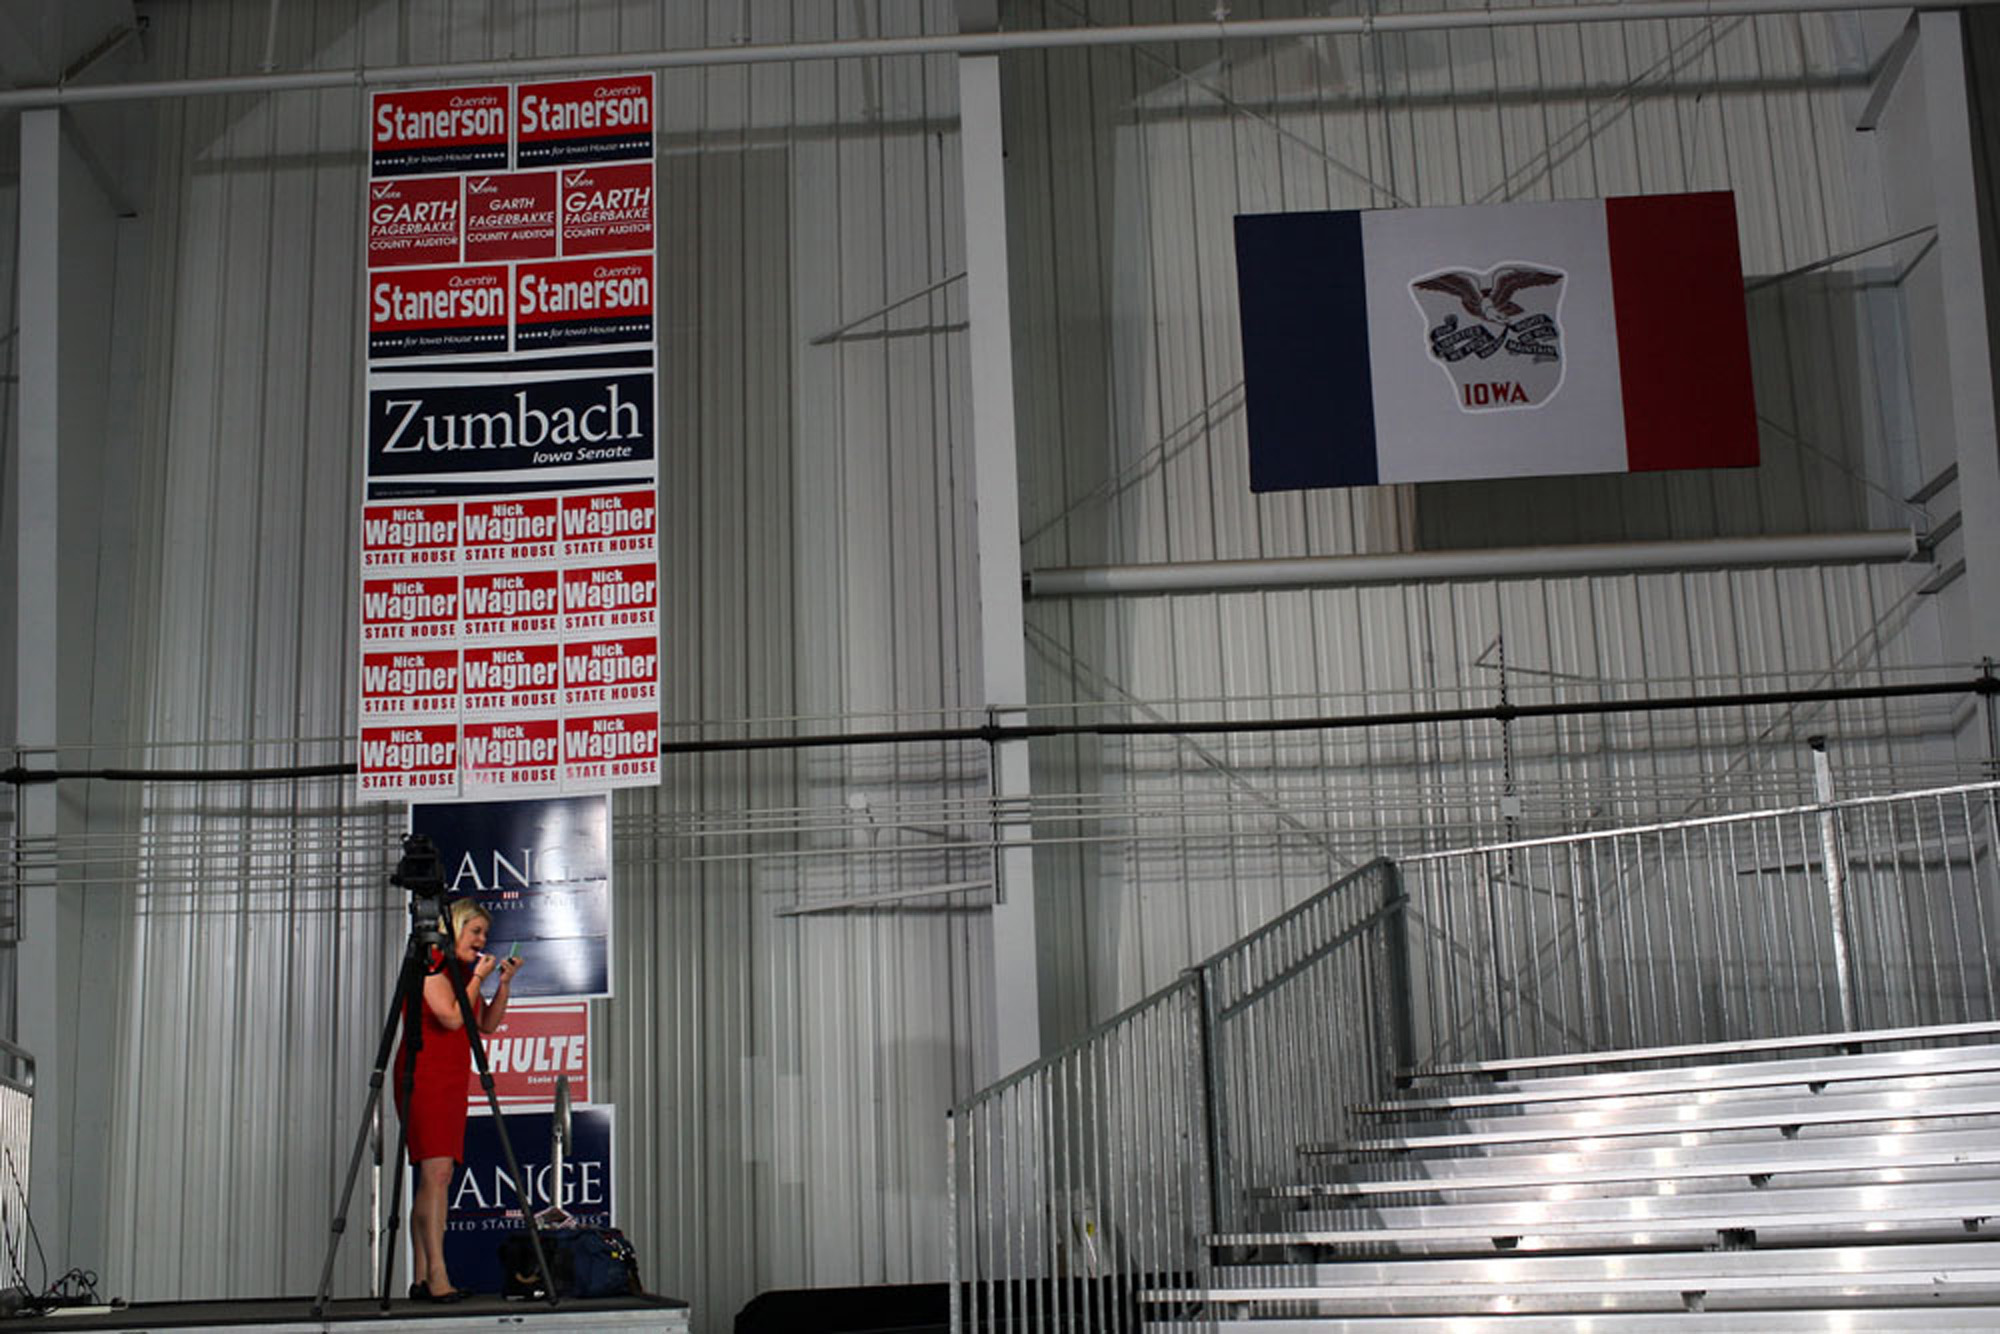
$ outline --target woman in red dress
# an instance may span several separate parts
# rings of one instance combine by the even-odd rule
[[[455,1302],[466,1294],[450,1285],[443,1252],[449,1186],[455,1165],[463,1158],[472,1049],[449,975],[441,963],[425,979],[420,1010],[422,1034],[411,1091],[406,1102],[401,1077],[405,1056],[400,1044],[393,1065],[398,1108],[406,1129],[408,1156],[416,1178],[411,1213],[412,1273],[411,1298]],[[498,964],[499,984],[490,1001],[480,996],[484,980],[496,971],[495,960],[483,951],[491,918],[476,901],[467,897],[448,904],[445,919],[465,981],[465,991],[481,1035],[496,1031],[507,1009],[511,980],[521,961],[513,956]]]

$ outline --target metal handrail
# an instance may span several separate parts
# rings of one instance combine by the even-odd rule
[[[1983,906],[2000,896],[2000,782],[1980,782],[1495,844],[1404,859],[1411,886],[1415,1008],[1423,1062],[1492,1059],[2000,1018],[1999,944]]]
[[[1295,1143],[1339,1132],[1350,1104],[1385,1093],[1408,1048],[1407,1008],[1381,1005],[1390,991],[1404,992],[1401,884],[1393,862],[1378,857],[1188,969],[1171,982],[1046,1055],[956,1103],[947,1115],[948,1247],[952,1328],[965,1331],[1031,1311],[1055,1327],[1124,1328],[1137,1293],[1165,1276],[1207,1273],[1207,1236],[1232,1225],[1253,1180],[1297,1171]],[[1313,1022],[1336,1004],[1361,1000],[1355,1022],[1340,1027]],[[1356,893],[1370,884],[1380,890],[1374,899]]]
[[[33,1096],[35,1084],[35,1059],[29,1051],[5,1039],[0,1039],[0,1086]]]
[[[1550,846],[1584,843],[1673,831],[1887,805],[1892,803],[1977,793],[2000,793],[2000,780],[1851,798],[1671,821],[1529,838],[1401,856],[1398,864],[1407,865]]]
[[[1378,1100],[1407,1068],[1472,1057],[1493,1059],[2000,1020],[2000,931],[1989,929],[1984,905],[2000,899],[2000,782],[1982,782],[1506,842],[1369,863],[1184,971],[1176,980],[951,1109],[948,1253],[955,1332],[1028,1317],[1041,1328],[1101,1331],[1137,1327],[1137,1293],[1152,1287],[1204,1287],[1213,1262],[1206,1238],[1229,1233],[1254,1204],[1252,1192],[1299,1179],[1298,1145],[1352,1138],[1348,1104]]]

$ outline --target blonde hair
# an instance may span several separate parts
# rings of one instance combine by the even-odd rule
[[[455,944],[460,933],[474,920],[485,920],[490,926],[493,916],[475,898],[465,897],[453,901],[446,905],[442,925],[446,927],[448,937]]]

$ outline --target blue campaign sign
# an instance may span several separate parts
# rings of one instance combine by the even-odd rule
[[[522,1226],[515,1183],[507,1169],[493,1118],[485,1113],[468,1117],[464,1161],[454,1174],[448,1198],[450,1207],[444,1243],[447,1269],[455,1286],[471,1292],[500,1293],[506,1282],[498,1251],[505,1237]],[[580,1226],[612,1226],[612,1107],[580,1104],[572,1109],[572,1143],[562,1168],[561,1205]],[[508,1112],[504,1122],[527,1185],[531,1206],[537,1213],[554,1203],[557,1192],[551,1165],[552,1112]]]
[[[493,916],[487,947],[499,958],[517,950],[523,964],[515,976],[511,995],[518,1000],[600,997],[610,995],[608,938],[611,928],[610,886],[610,800],[607,794],[508,801],[411,804],[411,830],[429,836],[439,849],[449,896],[474,895]]]

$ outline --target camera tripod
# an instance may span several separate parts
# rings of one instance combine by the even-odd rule
[[[385,1075],[399,1030],[404,1038],[397,1086],[407,1107],[410,1103],[422,1033],[423,987],[434,955],[439,955],[452,988],[536,1260],[549,1305],[559,1303],[530,1195],[531,1184],[521,1170],[502,1115],[476,1018],[466,988],[467,977],[441,920],[443,884],[437,853],[427,836],[412,835],[405,837],[403,855],[391,883],[411,892],[411,923],[398,976],[371,1071],[368,1096],[347,1169],[311,1311],[314,1318],[323,1316],[330,1292],[334,1265],[375,1114],[381,1101]],[[407,1120],[399,1124],[389,1202],[380,1305],[387,1312],[401,1212],[401,1189],[406,1160]],[[559,1203],[561,1188],[559,1177],[554,1188]]]

